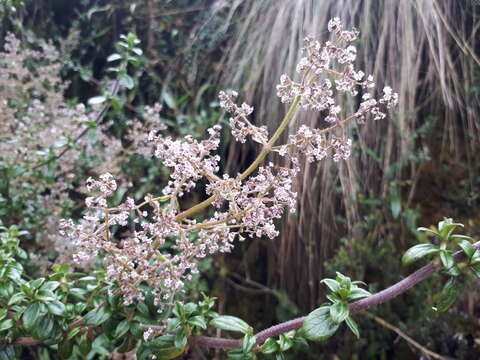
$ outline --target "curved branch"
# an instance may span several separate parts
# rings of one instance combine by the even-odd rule
[[[405,292],[429,276],[441,269],[440,265],[431,263],[416,271],[400,281],[389,287],[381,291],[366,298],[362,299],[350,304],[350,313],[354,314],[383,303],[389,301]],[[260,345],[269,337],[275,337],[289,331],[301,328],[306,317],[304,316],[286,322],[275,325],[260,332],[255,335],[257,344]],[[235,340],[219,338],[214,338],[202,336],[195,337],[195,343],[199,345],[211,347],[216,347],[224,349],[233,349],[241,346],[243,340]],[[461,250],[453,254],[456,261],[464,259],[465,255]],[[476,242],[473,246],[475,250],[480,249],[480,242]]]

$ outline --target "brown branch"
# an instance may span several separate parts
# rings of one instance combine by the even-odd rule
[[[388,301],[400,295],[442,268],[441,266],[431,263],[421,268],[395,284],[373,295],[350,304],[350,314],[354,314]],[[262,345],[268,337],[276,337],[289,331],[301,328],[306,317],[303,316],[268,328],[260,332],[255,335],[257,344]],[[219,338],[214,338],[202,336],[197,336],[194,344],[211,347],[217,347],[225,349],[232,349],[241,347],[243,340],[235,340]],[[456,261],[464,259],[465,255],[461,250],[453,254]],[[472,245],[476,251],[480,248],[480,241]]]

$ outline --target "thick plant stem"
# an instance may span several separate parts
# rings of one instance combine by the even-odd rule
[[[298,107],[299,101],[300,103],[301,96],[298,96],[292,104],[289,109],[279,126],[267,144],[266,144],[257,157],[252,163],[240,176],[241,180],[245,179],[249,175],[259,166],[271,150],[275,143],[280,137],[283,132],[293,117]],[[211,195],[211,197],[196,205],[182,212],[175,217],[174,218],[175,221],[180,221],[196,213],[201,211],[210,205],[215,201],[215,197]]]
[[[381,291],[366,298],[362,299],[350,304],[350,314],[354,314],[383,303],[389,301],[405,292],[434,273],[440,270],[442,266],[432,263],[421,268],[397,283]],[[262,345],[268,337],[276,337],[289,331],[301,328],[306,317],[304,316],[270,327],[264,330],[255,335],[257,344]],[[241,339],[235,343],[230,339],[214,338],[199,336],[195,338],[194,342],[199,345],[211,347],[218,347],[224,349],[232,349],[242,347]],[[460,251],[453,254],[456,261],[462,260],[466,256]],[[480,241],[472,245],[476,251],[480,248]]]

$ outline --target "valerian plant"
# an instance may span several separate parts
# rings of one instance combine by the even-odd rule
[[[229,359],[253,359],[264,356],[282,359],[286,351],[309,340],[324,340],[333,335],[343,321],[358,338],[360,333],[353,314],[394,298],[439,269],[439,264],[430,264],[383,291],[372,295],[357,282],[338,272],[336,278],[322,280],[330,291],[327,297],[329,302],[303,317],[279,324],[258,333],[242,319],[227,315],[219,315],[214,310],[214,299],[206,296],[199,302],[189,302],[185,286],[199,270],[198,263],[202,258],[231,251],[236,242],[255,237],[275,238],[278,234],[275,223],[287,210],[295,211],[296,194],[293,188],[300,161],[319,161],[330,155],[336,161],[346,160],[350,156],[352,143],[345,130],[348,123],[382,120],[397,103],[397,95],[386,85],[380,98],[375,98],[373,77],[353,67],[357,49],[351,43],[359,36],[356,29],[344,30],[338,18],[333,18],[327,27],[333,38],[322,45],[312,37],[305,38],[304,56],[297,66],[297,81],[284,74],[276,88],[281,101],[291,106],[271,136],[265,127],[257,127],[249,118],[254,110],[249,104],[236,104],[237,92],[219,92],[220,106],[231,115],[230,124],[233,137],[242,143],[250,139],[262,145],[259,154],[246,170],[236,175],[219,174],[219,156],[215,153],[220,143],[220,125],[210,128],[206,139],[198,140],[189,135],[180,140],[161,134],[165,127],[157,124],[137,144],[142,155],[152,155],[170,169],[170,179],[159,195],[148,194],[141,202],[127,195],[123,201],[118,201],[118,179],[109,172],[86,180],[86,188],[92,194],[85,199],[86,211],[81,221],[62,220],[61,234],[68,238],[75,250],[74,261],[80,268],[93,262],[100,262],[104,269],[89,275],[75,271],[68,265],[56,265],[50,275],[34,280],[27,278],[22,263],[28,255],[19,248],[18,237],[24,235],[14,227],[3,228],[0,247],[0,333],[0,358],[13,358],[21,353],[21,347],[44,344],[64,359],[103,357],[114,351],[123,353],[135,350],[138,359],[172,359],[201,346],[227,349]],[[404,258],[405,263],[428,254],[438,254],[449,275],[457,276],[457,261],[466,257],[470,267],[477,269],[479,244],[451,234],[456,224],[446,220],[438,229],[430,231],[440,238],[441,244],[409,250]],[[138,42],[130,35],[123,38],[116,53],[110,56],[109,62],[121,62],[111,70],[121,76],[117,81],[128,88],[135,85],[127,70],[132,56],[141,54]],[[293,121],[299,108],[321,112],[325,115],[326,127],[318,129],[303,126],[283,144],[278,144],[285,129]],[[182,208],[183,198],[202,181],[206,182],[207,199],[187,209]],[[335,100],[335,94],[360,97],[357,110],[349,115]],[[211,328],[241,334],[240,340],[204,336]],[[264,161],[271,152],[284,158],[291,166],[282,166]],[[454,254],[446,245],[456,238],[463,252]],[[109,103],[111,96],[103,95],[90,103]],[[147,113],[158,121],[159,106]]]

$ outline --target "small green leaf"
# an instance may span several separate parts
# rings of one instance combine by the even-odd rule
[[[399,195],[398,194],[397,192],[390,197],[390,205],[392,214],[394,219],[397,219],[400,214],[401,210],[401,200]]]
[[[359,331],[358,326],[354,320],[350,317],[350,316],[346,318],[346,323],[350,329],[358,339],[360,338],[360,334]]]
[[[475,251],[475,250],[470,242],[466,240],[460,240],[458,243],[459,246],[469,259],[472,257]]]
[[[479,278],[480,278],[480,263],[476,263],[478,264],[474,264],[470,265],[470,268],[475,275]]]
[[[302,327],[304,333],[306,338],[310,340],[319,341],[325,340],[334,334],[337,329],[338,329],[339,325],[332,320],[330,314],[330,306],[323,306],[311,312],[306,318]]]
[[[175,334],[174,343],[175,347],[180,350],[185,348],[188,339],[186,334],[184,330],[182,329],[181,329]]]
[[[330,306],[330,316],[333,321],[334,322],[338,324],[339,324],[345,320],[349,315],[349,309],[348,304],[340,302],[338,302]]]
[[[80,327],[76,327],[69,331],[67,336],[67,340],[69,340],[75,337],[81,330],[81,328]]]
[[[428,244],[419,244],[412,247],[406,251],[402,258],[402,260],[403,264],[407,265],[412,263],[421,258],[428,255],[437,253],[441,250],[435,245],[431,244],[427,243]]]
[[[34,280],[30,282],[30,284],[31,288],[36,289],[37,289],[44,283],[45,279],[46,278],[41,278]]]
[[[440,234],[438,232],[428,228],[424,227],[419,227],[418,226],[417,231],[421,232],[425,232],[428,234],[426,235],[430,235],[439,236]]]
[[[33,326],[37,320],[39,315],[40,309],[40,307],[38,303],[34,302],[34,303],[30,304],[25,311],[22,318],[24,327],[28,330],[30,330]]]
[[[66,309],[65,305],[61,302],[57,300],[47,303],[47,307],[49,312],[54,315],[61,316],[63,315]]]
[[[451,235],[450,238],[453,239],[458,240],[456,239],[466,240],[470,242],[472,242],[474,239],[472,237],[464,235],[454,234],[455,235]]]
[[[49,281],[45,283],[44,283],[41,288],[42,290],[51,291],[55,291],[58,287],[61,284],[57,281]]]
[[[278,345],[274,338],[267,338],[263,345],[260,347],[260,351],[264,354],[271,354],[277,352],[279,349],[279,343]]]
[[[281,334],[279,337],[278,343],[280,347],[280,351],[284,352],[285,351],[289,350],[293,345],[294,343],[292,339],[286,336],[286,334]]]
[[[365,289],[359,288],[358,287],[351,290],[349,296],[348,295],[348,300],[351,301],[371,296],[371,293]]]
[[[443,221],[439,222],[438,227],[440,235],[443,239],[448,239],[453,231],[454,231],[456,227],[464,227],[464,225],[460,223],[454,223],[452,219],[451,218],[447,218]]]
[[[114,333],[114,337],[116,338],[120,338],[126,334],[130,328],[130,324],[129,320],[125,319],[119,323],[116,328]]]
[[[451,277],[446,283],[440,294],[435,297],[437,298],[436,305],[436,309],[441,312],[448,310],[455,302],[459,296],[460,288],[459,284],[456,278]]]
[[[2,321],[0,321],[0,332],[5,331],[13,327],[13,320],[11,319],[6,319]]]
[[[0,309],[0,320],[2,320],[7,316],[8,312],[8,310],[6,309]]]
[[[195,326],[200,328],[205,329],[207,328],[207,324],[205,320],[202,316],[195,316],[191,318],[188,321],[190,325]]]
[[[229,331],[238,332],[245,334],[250,330],[250,326],[244,321],[238,318],[233,316],[223,315],[224,316],[219,316],[215,318],[210,321],[210,325],[214,327]]]
[[[110,318],[112,314],[111,313],[105,306],[102,306],[101,308],[95,309],[91,311],[85,315],[84,320],[85,324],[89,325],[98,326],[102,324]]]
[[[35,296],[35,299],[42,302],[50,302],[56,300],[56,298],[54,294],[50,291],[40,289]]]
[[[340,283],[333,279],[325,278],[327,279],[323,279],[321,282],[326,284],[329,289],[334,293],[339,291],[340,289]]]
[[[104,103],[107,99],[105,96],[95,96],[97,97],[93,97],[88,100],[88,104],[91,105],[96,105]]]
[[[134,86],[134,81],[132,77],[126,74],[122,74],[119,79],[121,84],[125,86],[127,89],[131,90]]]
[[[451,268],[455,265],[455,261],[451,253],[447,250],[442,250],[440,253],[440,258],[443,265],[446,270],[447,268],[447,270]]]
[[[135,53],[137,56],[141,56],[143,53],[143,52],[140,48],[136,47],[132,48],[131,51]]]
[[[108,56],[107,61],[107,62],[111,62],[122,59],[122,56],[120,55],[121,54],[115,53]]]
[[[248,353],[252,351],[252,350],[256,344],[256,339],[254,335],[253,337],[253,334],[246,333],[248,334],[245,334],[242,344],[242,349],[244,353]]]

